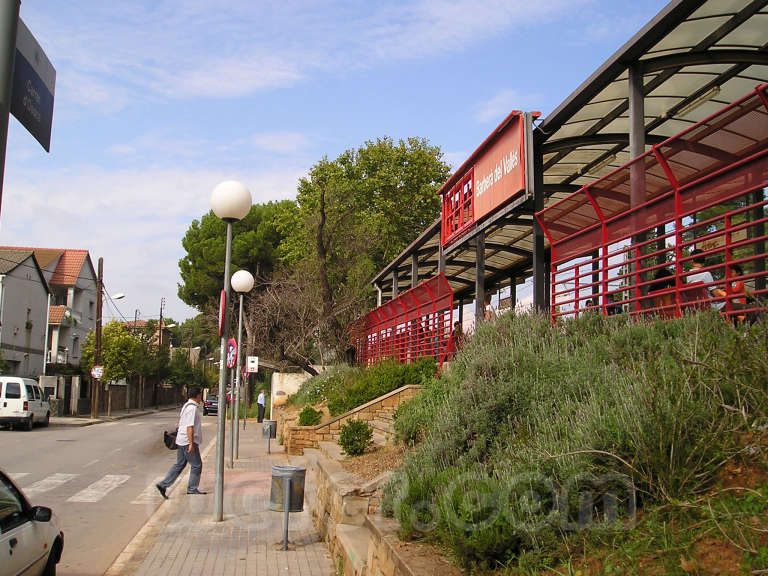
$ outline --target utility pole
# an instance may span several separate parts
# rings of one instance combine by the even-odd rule
[[[98,262],[97,285],[96,318],[94,356],[94,366],[99,365],[101,352],[102,340],[102,303],[103,281],[103,258],[99,257]],[[98,403],[99,401],[99,393],[100,383],[99,379],[92,377],[91,382],[91,418],[97,418],[99,409]]]
[[[162,296],[160,305],[159,324],[158,347],[158,353],[157,357],[158,367],[157,381],[154,388],[154,400],[155,408],[158,408],[159,403],[158,392],[161,370],[162,339],[163,329],[163,310],[166,299]]]

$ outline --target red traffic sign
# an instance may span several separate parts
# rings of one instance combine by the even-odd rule
[[[225,290],[221,290],[220,301],[219,315],[218,326],[218,334],[220,338],[223,336],[224,326],[224,318],[227,301],[227,295]]]
[[[227,349],[226,366],[230,369],[234,368],[236,363],[237,357],[237,342],[233,339],[229,339],[227,343]]]
[[[101,379],[103,376],[104,370],[103,366],[99,365],[94,365],[92,368],[91,372],[91,376],[95,379]]]

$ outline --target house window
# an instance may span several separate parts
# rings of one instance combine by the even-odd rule
[[[79,344],[79,337],[77,336],[73,336],[72,347],[72,357],[74,358],[78,358],[80,350],[79,349],[80,345]]]
[[[89,301],[88,311],[89,317],[91,320],[94,318],[94,303],[93,301]]]

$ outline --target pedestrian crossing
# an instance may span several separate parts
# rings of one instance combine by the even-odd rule
[[[87,504],[100,502],[116,490],[129,482],[132,476],[121,474],[108,474],[90,483],[83,489],[83,481],[87,476],[75,473],[55,473],[41,479],[34,480],[34,475],[28,472],[10,472],[9,475],[33,504],[42,497],[55,499],[73,503],[82,503]],[[121,499],[126,500],[135,505],[146,505],[163,501],[155,486],[163,477],[158,477],[151,480],[149,484],[140,483],[141,488],[132,495],[121,493]],[[142,479],[147,482],[147,476]]]

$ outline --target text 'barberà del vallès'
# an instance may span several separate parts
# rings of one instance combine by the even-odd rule
[[[492,187],[495,183],[499,182],[502,178],[513,171],[520,163],[519,149],[510,152],[502,157],[501,163],[496,164],[495,168],[490,170],[488,174],[480,179],[476,179],[476,188],[475,195],[479,196]]]

